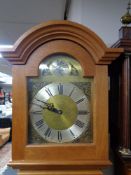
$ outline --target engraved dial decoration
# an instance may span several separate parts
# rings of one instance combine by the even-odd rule
[[[41,137],[48,141],[48,142],[59,143],[71,142],[80,137],[85,131],[88,127],[90,118],[90,109],[89,102],[86,96],[83,92],[83,91],[73,84],[71,83],[62,83],[56,82],[58,83],[52,83],[47,85],[40,89],[33,99],[30,106],[30,112],[31,120],[32,124],[37,132],[41,135]]]
[[[77,76],[82,73],[82,70],[79,63],[74,60],[75,59],[70,59],[70,57],[66,55],[52,55],[48,58],[50,59],[45,60],[44,62],[40,64],[39,69],[40,67],[40,74],[45,76],[50,76],[50,75],[62,77],[60,76]]]
[[[71,65],[68,63],[62,60],[57,59],[57,60],[50,64],[49,67],[50,70],[52,74],[61,75],[66,75],[70,74],[71,70]]]

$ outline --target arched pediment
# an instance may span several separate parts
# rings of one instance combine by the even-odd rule
[[[103,41],[92,31],[88,28],[76,23],[68,21],[51,21],[49,22],[40,24],[40,25],[34,27],[25,33],[17,40],[12,49],[1,50],[1,52],[4,58],[5,58],[13,64],[24,64],[26,63],[28,59],[30,54],[40,46],[43,45],[48,42],[55,40],[66,40],[71,41],[78,44],[88,52],[93,60],[94,64],[110,64],[112,60],[119,56],[119,55],[122,51],[122,49],[111,48],[107,48]]]

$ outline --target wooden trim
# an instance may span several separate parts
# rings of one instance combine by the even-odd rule
[[[56,170],[58,171],[21,171],[20,170],[19,175],[53,175],[51,174],[56,175],[68,175],[66,174],[71,175],[103,175],[103,173],[101,171],[97,170],[90,170],[86,171],[88,170],[80,171],[81,170],[74,171],[70,171],[68,170],[64,171],[60,171]]]
[[[38,160],[40,161],[36,160],[34,161],[30,160],[32,161],[18,160],[20,161],[13,161],[8,164],[10,166],[14,168],[14,169],[29,170],[55,170],[53,171],[58,170],[82,170],[101,169],[111,165],[111,163],[110,161],[106,161],[96,160],[95,162],[95,160],[74,162],[75,161],[62,162],[56,161],[48,163],[50,162],[45,162]]]

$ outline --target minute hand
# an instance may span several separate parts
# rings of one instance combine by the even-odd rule
[[[54,108],[54,104],[52,103],[48,103],[38,99],[35,99],[38,101],[43,103],[48,107],[43,107],[40,105],[38,105],[44,109],[48,109],[50,111],[60,114],[62,114],[62,110],[58,110],[57,108]]]
[[[35,98],[36,100],[40,102],[45,104],[46,106],[50,108],[50,107],[53,108],[54,106],[54,104],[52,103],[48,103],[41,100]]]

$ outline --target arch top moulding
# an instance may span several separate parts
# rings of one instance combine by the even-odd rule
[[[66,40],[77,43],[78,44],[86,50],[87,50],[94,62],[94,64],[105,64],[105,65],[109,64],[119,56],[123,51],[123,49],[119,48],[107,48],[103,41],[92,31],[88,28],[76,23],[69,21],[48,21],[50,22],[43,23],[32,28],[25,33],[18,39],[14,45],[14,47],[10,49],[4,49],[0,50],[0,51],[5,59],[6,58],[12,64],[25,64],[27,61],[31,53],[40,46],[47,42],[49,42],[53,40]]]

